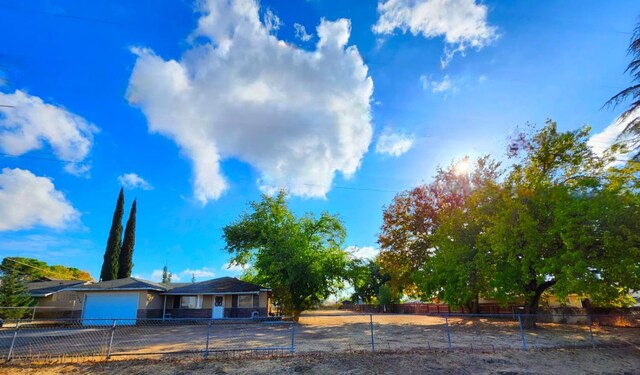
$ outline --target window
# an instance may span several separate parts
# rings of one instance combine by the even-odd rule
[[[191,309],[202,308],[202,295],[197,295],[199,296],[181,296],[181,302],[180,307],[183,308],[189,308]]]
[[[238,307],[241,308],[252,308],[253,306],[253,295],[239,295],[238,303]]]

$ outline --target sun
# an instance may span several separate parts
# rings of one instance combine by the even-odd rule
[[[460,175],[466,175],[470,171],[471,165],[468,159],[469,158],[465,158],[461,160],[454,166],[454,170],[455,174]]]

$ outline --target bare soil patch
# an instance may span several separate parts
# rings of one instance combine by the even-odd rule
[[[640,370],[640,350],[633,347],[626,348],[538,350],[522,351],[518,350],[484,351],[456,350],[452,351],[390,352],[372,354],[364,352],[342,353],[311,353],[279,358],[245,359],[216,359],[206,360],[189,358],[171,359],[142,359],[104,362],[88,362],[57,364],[13,363],[0,365],[0,374],[136,374],[166,375],[171,374],[270,374],[274,373],[293,374],[422,374],[426,373],[443,374],[638,374]]]

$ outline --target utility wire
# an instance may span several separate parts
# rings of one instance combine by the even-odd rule
[[[8,260],[21,265],[35,269],[45,272],[48,272],[49,274],[53,274],[55,275],[68,277],[68,275],[67,275],[50,270],[45,269],[34,266],[26,263],[20,262],[11,257],[5,257],[4,260]],[[87,280],[76,279],[73,279],[71,280],[85,281]]]

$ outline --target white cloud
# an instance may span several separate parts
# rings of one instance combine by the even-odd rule
[[[152,271],[151,275],[150,280],[156,282],[160,282],[162,281],[163,271],[162,269],[157,269]],[[177,274],[173,273],[172,274],[170,270],[169,271],[171,274],[171,281],[174,282],[180,281],[181,279]]]
[[[215,276],[215,274],[212,269],[211,269],[207,267],[203,267],[202,269],[186,269],[180,273],[183,275],[190,278],[194,276],[197,278],[210,278]]]
[[[487,75],[483,74],[478,77],[478,83],[483,83],[487,81],[488,79]]]
[[[422,34],[425,38],[444,37],[446,43],[445,54],[441,62],[443,67],[447,65],[457,52],[464,54],[466,49],[470,47],[480,49],[489,44],[498,37],[496,28],[487,24],[487,7],[481,4],[477,4],[475,0],[388,0],[378,2],[378,11],[379,17],[372,30],[378,34],[392,34],[397,28],[404,33],[409,31],[414,35]]]
[[[430,89],[433,93],[443,93],[452,92],[454,93],[458,91],[458,88],[455,84],[450,78],[449,75],[445,75],[441,81],[432,80],[424,75],[420,75],[420,81],[424,90],[426,91]]]
[[[364,247],[350,246],[345,249],[348,253],[350,253],[353,258],[366,259],[372,259],[376,257],[379,252],[379,250],[369,246]]]
[[[294,23],[295,35],[295,37],[305,42],[309,41],[314,36],[312,35],[307,33],[306,28],[302,25],[298,23]]]
[[[640,109],[637,109],[624,119],[617,117],[612,123],[606,127],[599,133],[593,135],[587,143],[596,154],[601,155],[615,143],[620,142],[625,143],[625,137],[619,138],[620,135],[627,126],[630,121],[635,118],[640,117]],[[619,154],[615,156],[620,159],[618,162],[631,156],[627,154]],[[631,149],[633,146],[632,142],[627,142],[628,145]]]
[[[134,173],[126,173],[118,177],[118,180],[121,185],[127,189],[132,189],[139,188],[145,190],[152,190],[154,187],[141,177]]]
[[[202,5],[203,14],[194,33],[208,38],[211,42],[194,46],[184,53],[180,61],[165,61],[148,49],[133,49],[138,57],[129,83],[128,98],[130,103],[141,108],[147,118],[150,131],[161,134],[175,141],[193,162],[194,196],[202,203],[218,198],[229,186],[220,168],[220,161],[226,158],[236,158],[252,165],[264,180],[289,189],[292,194],[310,197],[323,197],[329,190],[335,173],[339,172],[346,176],[354,174],[370,144],[372,133],[370,106],[373,84],[357,48],[346,46],[350,35],[350,21],[343,19],[333,22],[322,19],[317,29],[319,39],[314,51],[305,51],[278,40],[259,19],[257,2],[253,1],[224,1],[210,0]]]
[[[280,29],[280,28],[283,24],[280,19],[271,9],[267,9],[264,16],[264,24],[268,32],[276,31]]]
[[[12,108],[0,107],[0,149],[5,153],[15,156],[23,155],[27,152],[44,148],[46,143],[51,149],[54,155],[59,159],[69,161],[65,168],[68,173],[79,175],[88,172],[89,164],[83,162],[89,153],[93,142],[93,135],[99,130],[81,117],[67,111],[63,108],[46,103],[39,97],[29,95],[17,89],[13,94],[0,93],[0,100],[3,104],[13,106]]]
[[[37,226],[43,226],[58,229],[62,229],[78,221],[80,215],[65,198],[62,192],[58,191],[50,179],[36,176],[27,170],[3,168],[0,174],[0,213],[0,231],[10,231],[31,228]]]
[[[384,128],[377,140],[375,151],[380,154],[386,154],[397,157],[407,152],[412,146],[414,142],[414,136],[392,131],[390,128]]]

